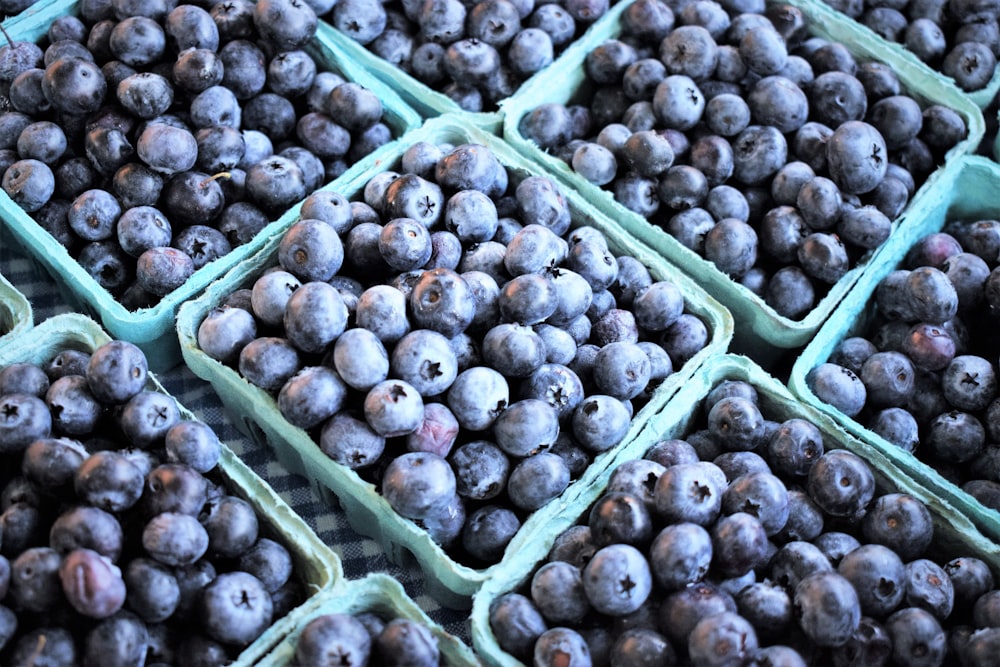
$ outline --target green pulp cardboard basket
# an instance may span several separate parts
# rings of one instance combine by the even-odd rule
[[[819,399],[809,387],[806,378],[811,369],[827,361],[835,348],[845,337],[863,335],[875,314],[873,295],[880,281],[903,261],[908,250],[922,237],[941,230],[948,221],[959,219],[1000,218],[1000,165],[979,156],[969,156],[955,163],[933,189],[927,190],[915,201],[908,215],[911,219],[889,243],[873,258],[872,267],[855,286],[795,362],[789,380],[789,387],[800,399],[835,419],[848,432],[867,443],[901,469],[971,518],[987,536],[1000,542],[1000,512],[987,508],[916,456],[882,438],[839,410]]]
[[[281,238],[274,237],[259,253],[209,287],[201,297],[183,306],[178,317],[178,330],[184,359],[193,373],[213,384],[217,393],[251,437],[266,440],[286,468],[311,480],[321,495],[335,494],[353,528],[381,543],[392,561],[401,562],[414,557],[427,578],[428,591],[446,607],[467,608],[470,597],[482,583],[492,577],[497,565],[478,570],[454,561],[422,528],[396,514],[386,500],[354,471],[329,459],[305,431],[291,426],[282,417],[272,396],[242,378],[235,370],[208,357],[197,346],[197,328],[208,312],[237,288],[249,286],[264,270],[277,264],[276,253]],[[680,389],[696,369],[709,358],[726,350],[732,334],[732,321],[727,311],[693,282],[648,249],[617,229],[614,224],[597,214],[576,193],[566,192],[575,225],[588,224],[603,230],[614,253],[633,255],[649,268],[654,279],[672,279],[684,294],[687,310],[701,318],[709,328],[710,343],[657,389],[649,403],[636,415],[625,441],[633,439],[672,393]],[[455,118],[444,117],[429,121],[425,127],[407,136],[412,141],[476,143],[488,146],[511,173],[514,182],[527,175],[542,173],[537,166],[520,158],[510,148],[486,132],[459,123]],[[564,501],[559,498],[532,514],[507,549],[505,559],[513,558],[540,532],[556,530]],[[610,451],[598,456],[587,473],[569,487],[588,486],[590,477],[602,468],[612,455]],[[365,184],[356,181],[354,189],[340,191],[349,198],[357,196]],[[387,169],[396,168],[401,152],[384,164]]]
[[[591,91],[584,67],[586,54],[600,43],[621,34],[621,20],[602,23],[599,30],[588,35],[587,43],[564,56],[557,64],[530,81],[520,95],[505,107],[503,137],[522,154],[543,164],[566,184],[582,193],[597,208],[619,223],[629,233],[645,242],[691,276],[731,311],[737,323],[735,347],[759,359],[774,355],[779,351],[805,345],[870,263],[866,256],[831,288],[809,313],[797,321],[780,315],[761,298],[716,268],[714,264],[685,247],[663,229],[618,203],[611,192],[590,183],[559,158],[543,151],[519,131],[519,121],[532,110],[542,103],[576,104],[584,100]],[[922,103],[939,103],[955,109],[964,119],[968,127],[968,136],[948,153],[947,160],[976,150],[985,132],[984,120],[979,108],[942,79],[931,75],[927,69],[872,41],[845,17],[840,17],[817,2],[796,2],[808,18],[812,34],[845,44],[859,60],[879,60],[891,66],[908,92]],[[923,189],[931,188],[941,173],[939,169],[926,180]]]
[[[931,549],[932,556],[947,558],[963,555],[975,556],[987,562],[996,577],[1000,572],[1000,546],[983,536],[970,521],[946,502],[927,490],[897,468],[877,450],[845,433],[826,415],[799,401],[781,384],[748,358],[736,355],[723,355],[701,367],[682,392],[676,394],[637,440],[619,452],[611,466],[584,492],[577,495],[569,513],[585,521],[590,507],[602,494],[614,467],[625,461],[642,458],[647,450],[659,440],[685,437],[698,423],[704,398],[713,387],[725,380],[737,380],[750,383],[757,391],[764,417],[779,421],[798,417],[810,421],[823,433],[826,450],[841,448],[849,450],[865,459],[873,469],[879,491],[907,493],[923,501],[931,512],[934,521],[935,537]],[[501,649],[489,625],[489,607],[501,594],[520,590],[544,561],[553,544],[554,535],[535,540],[482,588],[475,597],[472,614],[472,640],[477,652],[492,666],[512,667],[522,665],[519,661]]]
[[[912,63],[915,68],[924,68],[929,76],[937,77],[944,83],[953,87],[956,95],[968,97],[980,109],[987,109],[1000,90],[1000,67],[997,68],[988,83],[981,90],[965,91],[958,87],[953,78],[946,75],[922,61],[901,43],[891,41],[884,38],[860,22],[836,10],[821,0],[788,0],[788,4],[819,13],[827,13],[850,24],[852,28],[851,33],[856,35],[859,41],[870,46],[870,51],[881,60],[881,54],[889,52],[903,60]]]
[[[211,282],[255,252],[268,238],[279,233],[297,217],[297,205],[262,230],[255,239],[196,271],[183,286],[173,291],[151,307],[130,311],[99,285],[59,243],[4,193],[0,192],[0,224],[6,225],[11,240],[22,248],[23,254],[42,266],[56,281],[65,299],[79,311],[87,313],[100,322],[114,336],[137,344],[147,354],[151,370],[165,371],[177,364],[181,357],[174,330],[175,317],[180,304],[198,293]],[[349,80],[355,81],[377,93],[383,104],[383,119],[397,138],[420,125],[420,118],[387,86],[364,72],[334,44],[331,38],[332,28],[322,26],[307,48],[321,69],[340,72]],[[42,41],[51,22],[60,16],[78,12],[78,2],[59,2],[46,4],[5,22],[4,26],[12,40]],[[333,183],[343,182],[376,166],[393,149],[391,144],[382,147],[356,163]]]
[[[297,627],[258,663],[258,667],[308,667],[295,660],[295,651],[299,636],[307,624],[316,618],[329,614],[349,614],[374,613],[385,621],[400,618],[420,623],[429,629],[437,642],[441,658],[440,664],[447,667],[476,667],[481,664],[471,649],[455,636],[448,633],[439,625],[432,621],[408,595],[400,583],[396,579],[381,573],[373,573],[361,579],[349,580],[327,592],[310,613],[300,618]]]
[[[259,519],[262,534],[270,535],[288,548],[293,558],[295,575],[299,578],[308,597],[285,617],[276,619],[269,629],[243,651],[233,665],[241,667],[250,667],[283,638],[323,599],[324,594],[339,584],[344,577],[340,558],[322,542],[309,527],[273,489],[238,458],[224,443],[222,456],[214,472],[220,475],[228,491],[248,501],[253,507]],[[64,314],[51,317],[0,349],[0,367],[17,362],[45,364],[62,350],[71,349],[90,352],[112,339],[98,324],[86,316],[75,314]],[[167,393],[151,374],[146,389]],[[182,420],[196,419],[192,413],[179,404]]]
[[[27,298],[8,281],[4,276],[0,273],[0,347],[4,346],[33,325],[33,314],[31,305]]]
[[[505,114],[505,107],[513,101],[521,98],[529,88],[530,82],[539,77],[543,72],[553,68],[560,59],[576,47],[579,42],[586,41],[592,32],[601,30],[600,26],[617,18],[631,0],[617,0],[609,10],[559,53],[555,54],[554,62],[541,72],[534,75],[521,84],[512,96],[500,101],[496,111],[471,112],[463,110],[457,103],[445,94],[434,89],[392,63],[377,55],[358,42],[333,27],[335,44],[361,68],[377,77],[399,94],[402,99],[426,119],[448,114],[457,114],[470,123],[490,133],[497,134],[501,131]],[[321,17],[321,24],[327,21]]]

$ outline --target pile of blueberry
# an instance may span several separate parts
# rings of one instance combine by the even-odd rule
[[[392,138],[379,98],[371,91],[323,68],[305,49],[314,36],[318,21],[312,9],[297,0],[227,0],[206,7],[153,0],[79,1],[79,16],[68,14],[54,20],[40,44],[19,40],[0,47],[0,85],[5,113],[0,114],[0,168],[3,191],[67,249],[88,273],[130,310],[151,305],[184,283],[194,271],[252,239],[261,229],[295,203]]]
[[[916,454],[987,506],[1000,511],[1000,398],[996,375],[997,317],[1000,312],[1000,220],[951,220],[941,231],[927,235],[911,248],[902,265],[882,279],[873,296],[875,313],[868,328],[839,342],[828,360],[810,371],[806,379],[815,395],[861,423],[891,443]]]
[[[293,664],[306,666],[317,665],[346,665],[350,666],[375,665],[411,665],[421,667],[438,667],[441,663],[441,654],[436,637],[426,625],[418,621],[403,617],[387,618],[375,612],[360,612],[355,614],[345,613],[329,613],[318,616],[306,625],[297,640]]]
[[[66,348],[45,364],[15,363],[0,369],[0,532],[0,663],[11,667],[52,666],[122,667],[146,664],[211,667],[228,663],[304,598],[289,549],[266,535],[252,504],[229,491],[216,470],[222,447],[215,433],[202,422],[181,419],[177,404],[169,395],[148,389],[146,358],[133,344],[114,340],[89,353]]]
[[[916,2],[889,0],[824,0],[828,5],[858,21],[887,40],[902,44],[927,65],[953,79],[963,91],[977,91],[986,87],[995,74],[1000,48],[1000,7],[992,3],[978,3],[965,0],[939,0]]]
[[[327,455],[374,482],[397,513],[419,523],[440,544],[479,564],[497,562],[525,516],[561,493],[585,469],[594,455],[618,445],[655,388],[707,344],[711,335],[702,319],[686,311],[682,293],[671,280],[656,280],[635,257],[615,255],[598,228],[574,225],[561,189],[549,177],[512,174],[485,145],[417,142],[404,152],[398,169],[374,175],[355,202],[329,190],[314,193],[302,204],[302,218],[286,231],[277,249],[277,264],[208,313],[196,332],[200,349],[211,357],[232,366],[249,382],[273,394],[284,418],[309,432]]]
[[[463,110],[477,112],[495,109],[498,102],[513,95],[524,81],[547,66],[594,22],[606,14],[613,2],[609,0],[568,0],[564,2],[537,2],[531,0],[346,0],[326,1],[333,6],[328,18],[335,27],[374,53],[431,88],[449,97]]]
[[[1000,634],[1000,592],[985,561],[964,554],[945,561],[932,556],[934,530],[931,514],[922,502],[906,493],[880,493],[868,463],[848,450],[832,448],[812,422],[796,417],[778,422],[763,415],[755,386],[740,380],[724,380],[705,396],[700,423],[685,439],[660,440],[643,458],[624,462],[612,472],[607,489],[578,524],[557,537],[546,560],[520,591],[502,594],[490,603],[490,625],[501,648],[524,662],[540,666],[579,664],[707,665],[994,665]]]
[[[895,72],[882,62],[859,62],[843,44],[811,36],[805,16],[795,7],[761,0],[724,5],[708,0],[671,4],[656,0],[637,0],[622,14],[620,34],[592,49],[585,58],[586,82],[572,104],[542,103],[518,120],[521,135],[564,160],[584,178],[613,192],[617,203],[651,221],[750,290],[783,317],[800,320],[861,257],[883,243],[915,190],[968,132],[963,118],[954,110],[934,103],[925,107],[903,90]]]

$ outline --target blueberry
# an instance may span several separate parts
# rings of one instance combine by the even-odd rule
[[[364,625],[352,615],[346,613],[320,614],[307,623],[300,635],[295,648],[295,660],[304,664],[322,664],[331,660],[352,664],[364,664],[370,655],[372,640]]]
[[[793,418],[783,422],[771,436],[767,444],[769,461],[776,473],[793,477],[807,476],[812,465],[824,454],[824,445],[822,434],[815,425],[805,419]]]
[[[997,390],[997,381],[992,365],[982,357],[974,355],[958,355],[944,369],[942,376],[942,385],[946,399],[953,406],[958,409],[972,412],[984,409],[992,401]]]
[[[625,664],[669,664],[676,660],[676,654],[666,637],[650,628],[631,628],[621,633],[611,648],[611,659]]]
[[[448,504],[456,494],[456,478],[454,472],[445,459],[437,455],[424,452],[410,452],[395,458],[386,469],[382,481],[382,493],[393,509],[406,518],[420,520],[433,514],[440,506]]]
[[[84,616],[101,619],[109,617],[121,609],[126,597],[126,587],[120,570],[108,558],[88,549],[77,549],[66,554],[59,566],[59,576],[64,594],[74,609]]]
[[[50,200],[55,190],[55,178],[51,169],[44,162],[31,158],[25,158],[10,165],[3,173],[2,185],[3,189],[14,202],[29,213],[37,211]]]
[[[213,308],[199,325],[197,333],[198,347],[210,357],[226,364],[232,364],[236,362],[242,349],[257,336],[257,326],[253,316],[246,309],[230,307]]]
[[[559,422],[557,410],[547,402],[536,398],[529,398],[510,403],[505,410],[498,415],[492,426],[492,432],[498,446],[509,455],[519,457],[528,456],[545,449],[554,444],[559,433]]]
[[[874,190],[884,179],[887,171],[888,159],[886,141],[875,127],[858,119],[849,119],[837,126],[825,144],[826,148],[826,160],[830,176],[843,192],[854,194],[862,194]]]
[[[857,594],[850,582],[840,574],[831,571],[815,573],[804,578],[795,588],[794,597],[795,612],[799,625],[808,638],[818,646],[834,647],[846,644],[860,623],[860,606]]]
[[[373,640],[373,659],[378,659],[386,665],[424,665],[431,667],[439,663],[441,657],[437,638],[426,625],[415,620],[399,617],[389,621]]]
[[[757,646],[757,635],[751,623],[736,613],[728,611],[701,619],[692,629],[688,639],[688,654],[697,664],[712,665],[721,665],[732,664],[746,660],[755,653]]]
[[[564,561],[547,562],[532,575],[530,587],[531,599],[543,618],[550,624],[571,627],[578,625],[590,610],[591,606],[585,592],[580,568]]]
[[[374,285],[363,292],[358,301],[355,317],[357,325],[372,332],[386,345],[393,344],[409,331],[411,326],[407,316],[407,298],[400,290],[388,285]]]
[[[78,496],[89,504],[109,512],[118,512],[132,507],[139,499],[143,491],[144,477],[142,471],[122,454],[112,451],[93,452],[79,467],[74,478],[74,487]]]
[[[277,396],[277,405],[283,417],[291,424],[304,429],[310,429],[319,425],[342,408],[347,398],[348,387],[335,371],[325,366],[306,366],[290,377],[281,388]]]
[[[667,525],[654,537],[649,553],[652,572],[658,584],[668,591],[678,590],[700,581],[707,575],[712,559],[713,551],[711,537],[707,530],[698,524],[683,522]]]
[[[516,508],[528,512],[537,510],[566,490],[570,482],[570,474],[566,463],[562,457],[549,452],[540,452],[523,459],[513,467],[508,478],[507,490],[510,500]]]
[[[450,338],[463,331],[471,322],[475,313],[475,305],[467,283],[453,270],[440,268],[426,271],[417,282],[409,299],[412,316],[416,324],[436,331]]]
[[[533,650],[533,664],[546,667],[554,666],[568,659],[572,663],[591,664],[591,653],[588,643],[579,632],[567,627],[554,627],[543,631],[535,642]]]
[[[943,664],[947,649],[947,637],[939,622],[928,612],[919,608],[909,607],[900,610],[888,617],[885,622],[886,630],[892,641],[892,657],[895,662],[917,665]]]
[[[85,114],[97,111],[104,102],[107,91],[107,83],[99,67],[93,62],[78,58],[61,58],[45,66],[45,74],[42,80],[42,92],[53,107],[67,114]],[[156,27],[150,31],[154,33],[160,27],[153,22],[145,23],[141,18],[137,17],[117,29],[118,35],[125,34],[137,23],[142,23],[143,29],[151,24]],[[130,65],[129,58],[118,58]]]
[[[832,405],[848,416],[856,416],[864,406],[867,398],[867,394],[864,384],[858,376],[848,368],[829,362],[825,362],[815,367],[808,372],[806,378],[809,387],[819,399]]]
[[[493,424],[496,418],[507,406],[510,400],[510,391],[507,382],[501,374],[490,368],[483,366],[475,366],[459,373],[447,395],[447,404],[463,428],[474,431],[485,430]]]
[[[204,589],[201,605],[202,614],[207,634],[218,641],[229,645],[246,646],[256,639],[271,625],[273,608],[270,595],[253,575],[243,572],[236,571],[221,574]]]
[[[657,514],[673,522],[690,522],[705,526],[712,524],[721,512],[722,495],[725,487],[725,475],[718,467],[708,463],[699,462],[688,464],[679,464],[667,469],[660,477],[656,485],[654,496]]]
[[[729,218],[718,221],[704,236],[704,256],[721,271],[733,277],[738,278],[746,274],[757,262],[758,252],[758,237],[754,228],[739,219]]]
[[[892,549],[905,561],[920,557],[930,545],[934,533],[929,512],[922,502],[907,494],[896,493],[883,495],[876,499],[864,517],[861,528],[866,541],[884,545]]]
[[[573,436],[587,450],[595,453],[606,451],[621,443],[627,434],[630,426],[631,415],[622,401],[612,396],[600,394],[593,394],[583,399],[573,411],[571,422]]]
[[[600,393],[624,400],[635,398],[645,389],[650,379],[652,370],[649,357],[637,344],[624,341],[606,343],[598,352],[594,360],[593,375],[597,389]]]
[[[883,624],[870,617],[862,617],[858,628],[847,642],[843,645],[834,649],[832,655],[836,665],[871,665],[886,664],[892,652],[892,641]]]
[[[198,515],[198,519],[208,537],[208,553],[213,556],[223,558],[236,558],[256,542],[259,530],[259,522],[252,506],[246,501],[233,495],[225,495],[218,499],[206,502]]]
[[[514,512],[498,505],[485,505],[470,513],[463,528],[461,542],[463,547],[472,557],[484,562],[496,562],[501,559],[507,546],[522,525]]]
[[[973,601],[993,587],[993,576],[984,562],[977,558],[969,556],[961,556],[952,559],[945,563],[943,567],[952,584],[956,603],[961,604],[965,602]]]
[[[655,509],[655,488],[658,478],[666,469],[666,464],[651,459],[648,451],[645,458],[625,461],[615,467],[608,479],[607,492],[625,492],[640,498],[650,511]],[[659,453],[663,453],[665,448],[660,446]],[[660,441],[664,444],[671,441]]]
[[[311,4],[294,0],[269,0],[256,5],[253,12],[253,22],[262,37],[279,50],[285,51],[302,47],[312,38],[315,33],[317,22],[316,12]]]
[[[789,515],[788,495],[784,485],[778,478],[767,472],[752,472],[734,478],[723,494],[722,507],[723,513],[730,514],[740,512],[749,514],[757,518],[769,536],[775,535],[784,527]]]
[[[360,468],[371,465],[377,461],[385,449],[385,438],[374,431],[364,419],[357,418],[343,411],[329,418],[323,426],[319,436],[318,442],[322,451],[335,461],[353,469]]]
[[[950,578],[942,567],[933,561],[925,558],[918,558],[907,563],[905,567],[905,601],[908,606],[920,608],[930,612],[934,617],[943,622],[950,616],[954,605],[954,589]]]
[[[169,395],[155,391],[145,390],[135,395],[124,405],[118,419],[119,425],[124,435],[133,446],[143,449],[150,449],[162,446],[167,431],[181,419],[176,401]]]
[[[846,554],[838,566],[838,572],[847,578],[853,585],[858,594],[862,612],[867,616],[881,618],[892,612],[903,602],[906,593],[908,579],[903,562],[895,552],[884,546],[877,544],[866,544]]]
[[[183,464],[161,464],[150,471],[146,476],[146,487],[143,500],[146,508],[152,515],[167,511],[177,512],[194,515],[200,511],[206,500],[207,482],[199,472]]]
[[[869,404],[874,406],[889,407],[899,407],[905,405],[914,391],[915,370],[910,359],[900,352],[886,351],[873,354],[862,364],[860,378],[865,385]]]
[[[868,429],[908,452],[914,451],[920,442],[918,425],[916,420],[910,412],[902,408],[887,408],[876,413],[868,423]]]
[[[62,560],[62,556],[49,547],[32,547],[23,550],[10,564],[10,585],[9,594],[16,605],[30,612],[49,612],[64,600],[59,571]]]
[[[411,433],[419,427],[423,418],[423,401],[419,392],[410,384],[402,380],[386,380],[375,385],[367,394],[364,401],[364,412],[366,420],[376,432],[385,437],[394,437]]]
[[[253,165],[247,170],[246,183],[247,194],[249,199],[270,215],[278,215],[305,197],[307,193],[304,172],[291,158],[275,155]]]
[[[367,391],[388,377],[390,367],[389,356],[383,344],[375,334],[365,328],[350,328],[342,333],[335,341],[333,351],[333,362],[337,372],[343,381],[351,387],[358,390]]]
[[[188,515],[168,512],[155,516],[146,523],[142,533],[142,546],[149,555],[157,561],[169,566],[191,565],[203,556],[209,547],[208,533],[196,517]]]
[[[496,497],[504,491],[510,471],[511,461],[505,452],[494,443],[482,439],[463,444],[454,450],[449,459],[455,474],[457,491],[460,496],[475,500],[488,500]]]
[[[712,527],[710,532],[713,546],[713,567],[723,577],[739,577],[766,563],[767,549],[767,537],[765,527],[754,515],[743,512],[737,512],[720,518]]]
[[[155,296],[164,296],[182,286],[195,271],[195,264],[191,257],[181,250],[170,247],[154,247],[143,252],[138,258],[136,268],[136,279],[141,288]]]
[[[649,543],[653,536],[653,528],[650,513],[643,498],[624,492],[607,492],[590,508],[589,523],[593,540],[596,546],[601,547],[616,543],[624,543],[643,548]]]
[[[996,591],[988,591],[980,596],[973,605],[973,623],[978,627],[987,627],[996,626],[995,622],[997,607],[997,603],[1000,599]]]
[[[238,366],[240,374],[250,382],[268,392],[274,393],[280,390],[286,381],[300,369],[300,355],[287,339],[278,337],[259,337],[244,346],[239,355]]]
[[[711,461],[722,470],[730,484],[744,475],[768,473],[772,472],[767,461],[761,455],[751,451],[724,451]],[[730,508],[729,512],[736,511]]]
[[[663,600],[660,611],[660,626],[662,630],[675,645],[683,645],[687,642],[692,630],[702,619],[728,612],[737,612],[737,606],[731,595],[712,583],[702,582],[687,586],[666,596]]]
[[[522,660],[530,659],[536,640],[548,629],[546,623],[539,610],[527,596],[517,593],[504,593],[496,598],[490,603],[488,612],[490,627],[500,646],[503,650]]]
[[[872,249],[876,248],[886,241],[891,231],[891,219],[886,213],[873,205],[857,207],[850,207],[842,210],[836,228],[837,233],[846,242],[867,249]]]
[[[941,461],[959,463],[975,459],[983,450],[986,436],[984,426],[974,415],[955,410],[937,415],[928,425],[924,440],[930,452]]]
[[[12,665],[19,667],[28,667],[39,663],[52,665],[56,667],[68,667],[74,664],[78,664],[78,651],[72,635],[69,631],[54,625],[36,628],[27,632],[19,638],[13,646],[10,657]]]
[[[808,477],[808,490],[813,499],[828,514],[839,517],[858,517],[865,511],[874,496],[875,484],[873,473],[866,462],[856,455],[845,450],[832,450],[823,454],[810,469]]]
[[[345,331],[349,313],[346,305],[338,290],[327,283],[315,281],[305,283],[293,292],[286,303],[283,319],[285,334],[289,342],[299,350],[306,353],[323,353]]]
[[[599,549],[583,570],[583,584],[585,592],[592,606],[601,613],[613,616],[621,616],[636,610],[647,600],[652,588],[652,575],[647,561],[640,551],[634,547],[624,544],[614,544]]]

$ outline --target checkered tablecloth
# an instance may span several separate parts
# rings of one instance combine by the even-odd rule
[[[396,578],[421,608],[447,631],[469,643],[468,613],[443,608],[426,593],[421,571],[415,565],[402,567],[390,562],[379,544],[354,532],[349,525],[343,511],[324,502],[303,477],[291,474],[280,465],[267,447],[256,444],[237,430],[230,421],[211,385],[195,376],[182,364],[171,371],[157,376],[166,389],[199,418],[213,427],[223,441],[277,492],[341,558],[347,579],[356,579],[373,572],[384,572]],[[61,297],[54,281],[32,262],[14,252],[0,234],[0,272],[31,301],[36,324],[56,314],[72,311]]]

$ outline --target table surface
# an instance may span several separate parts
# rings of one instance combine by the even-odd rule
[[[266,446],[256,444],[235,428],[210,384],[197,377],[182,363],[178,367],[157,376],[166,389],[200,419],[210,425],[227,445],[277,492],[308,524],[323,541],[341,558],[345,575],[349,579],[357,579],[373,572],[383,572],[396,578],[420,607],[448,632],[469,643],[468,613],[443,608],[425,592],[423,575],[415,564],[401,566],[390,562],[381,546],[375,541],[358,534],[349,525],[343,510],[322,500],[303,477],[289,473]],[[72,308],[60,297],[60,292],[52,278],[31,261],[16,253],[7,244],[0,242],[0,272],[31,301],[36,324],[56,314],[72,312]]]

